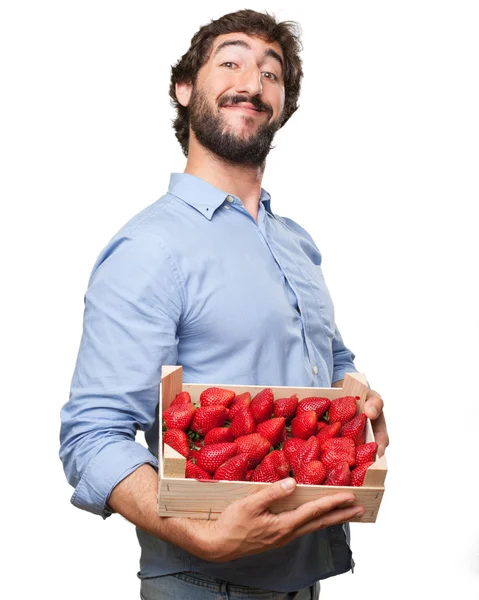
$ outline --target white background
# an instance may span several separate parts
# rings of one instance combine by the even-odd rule
[[[322,252],[324,271],[336,308],[337,321],[345,341],[356,354],[356,364],[385,399],[390,438],[386,491],[376,524],[352,525],[355,572],[323,582],[322,598],[467,599],[479,597],[479,533],[477,485],[478,361],[479,323],[477,222],[479,145],[479,8],[477,2],[435,0],[311,2],[207,2],[193,3],[86,1],[4,2],[0,11],[1,105],[2,334],[2,484],[3,523],[2,598],[137,599],[139,550],[133,526],[117,515],[105,521],[70,505],[71,490],[58,457],[59,411],[67,399],[82,329],[84,292],[96,256],[123,223],[166,192],[171,172],[182,172],[186,163],[170,123],[174,116],[168,93],[171,66],[186,52],[196,29],[223,14],[247,7],[272,12],[281,20],[295,20],[302,25],[304,77],[299,110],[278,134],[262,185],[272,194],[273,211],[296,220],[311,232]]]

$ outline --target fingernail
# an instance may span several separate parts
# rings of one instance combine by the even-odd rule
[[[361,509],[357,511],[354,514],[355,518],[357,516],[362,516],[364,513],[365,512],[364,509]]]
[[[295,480],[292,478],[287,478],[281,482],[281,487],[286,491],[292,490],[295,484]]]
[[[376,408],[375,407],[371,407],[368,409],[368,413],[371,419],[374,419],[378,416],[378,412]]]

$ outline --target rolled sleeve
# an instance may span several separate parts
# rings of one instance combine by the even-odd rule
[[[155,424],[162,365],[177,363],[177,328],[182,310],[183,296],[181,279],[171,256],[158,237],[147,232],[135,237],[127,236],[112,240],[95,263],[86,295],[83,332],[68,401],[61,410],[60,455],[68,482],[75,488],[71,501],[75,506],[106,518],[113,513],[106,503],[113,488],[140,465],[147,463],[157,468],[157,457],[134,439],[138,430],[147,431]]]

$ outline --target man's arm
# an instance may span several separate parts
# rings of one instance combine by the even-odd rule
[[[147,232],[133,237],[126,236],[112,240],[99,258],[93,270],[86,295],[83,333],[71,386],[70,398],[61,410],[60,455],[68,481],[75,489],[71,501],[76,507],[107,517],[111,514],[106,502],[111,490],[123,479],[144,463],[157,466],[157,459],[149,450],[135,440],[137,429],[146,431],[154,425],[162,364],[177,364],[177,326],[182,309],[182,291],[174,272],[168,252],[157,237]]]

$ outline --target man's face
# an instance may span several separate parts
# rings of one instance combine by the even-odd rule
[[[192,88],[189,106],[190,126],[200,144],[227,162],[257,167],[263,166],[275,134],[279,129],[284,106],[283,54],[279,43],[267,43],[259,38],[249,36],[243,33],[229,33],[215,38],[207,63],[202,67]]]

